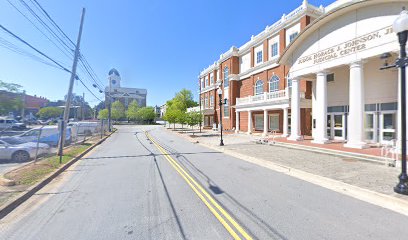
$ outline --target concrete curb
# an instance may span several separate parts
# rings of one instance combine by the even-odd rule
[[[112,132],[112,133],[99,140],[99,141],[91,146],[83,152],[59,168],[49,175],[39,183],[29,188],[24,192],[11,200],[2,207],[0,207],[0,220],[6,216],[16,208],[27,200],[37,192],[49,183],[59,175],[84,156],[111,136],[115,131]]]
[[[325,188],[354,198],[374,205],[379,206],[406,216],[408,216],[408,201],[395,197],[359,187],[336,180],[318,175],[310,173],[287,166],[269,161],[260,159],[231,151],[221,147],[218,147],[195,140],[194,141],[186,136],[181,136],[189,140],[193,143],[196,143],[216,151],[223,152],[223,153],[240,159],[244,161],[252,163],[299,179]],[[182,134],[176,134],[180,136]]]

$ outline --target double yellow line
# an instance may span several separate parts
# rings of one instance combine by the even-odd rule
[[[176,160],[174,160],[166,150],[162,147],[146,132],[145,133],[146,137],[151,141],[164,156],[171,165],[180,175],[186,182],[212,213],[231,235],[235,240],[241,240],[240,234],[245,240],[252,240],[252,237],[232,218],[228,212],[223,209],[204,188],[191,177]]]

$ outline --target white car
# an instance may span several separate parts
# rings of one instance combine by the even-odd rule
[[[11,137],[7,138],[0,138],[0,159],[11,160],[18,162],[25,162],[35,157],[37,145],[37,143],[31,142],[24,142],[16,138]],[[38,145],[38,155],[42,155],[50,153],[50,147],[48,144],[40,143]]]
[[[21,130],[26,129],[26,125],[17,121],[14,119],[0,118],[0,129],[4,129]]]

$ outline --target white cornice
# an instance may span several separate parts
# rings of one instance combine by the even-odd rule
[[[228,51],[220,55],[220,57],[218,61],[220,63],[221,63],[229,58],[233,56],[237,56],[239,55],[238,53],[239,49],[234,46],[232,46]]]
[[[277,59],[273,59],[273,60],[268,61],[258,65],[242,73],[238,74],[239,79],[242,80],[247,78],[251,76],[266,70],[268,70],[272,68],[278,67],[280,65],[277,63]]]
[[[206,75],[212,71],[217,70],[219,68],[219,64],[216,60],[213,64],[202,70],[204,71],[200,72],[199,78],[205,77],[205,75]]]
[[[306,15],[317,18],[325,13],[325,8],[321,6],[317,7],[308,3],[307,0],[304,0],[300,6],[291,12],[287,14],[283,14],[280,20],[279,20],[270,26],[266,26],[265,30],[255,36],[252,36],[250,41],[238,48],[233,46],[226,52],[221,54],[219,60],[202,71],[199,76],[201,78],[203,77],[211,71],[218,69],[219,64],[233,56],[241,56],[247,53],[254,46],[259,44],[270,37],[277,33],[282,29],[300,20],[300,18]]]

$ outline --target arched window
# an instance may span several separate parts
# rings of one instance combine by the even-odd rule
[[[269,92],[275,92],[279,90],[279,80],[280,80],[278,76],[277,75],[273,75],[269,81]]]
[[[229,86],[229,79],[228,74],[229,76],[229,71],[228,67],[225,67],[224,70],[224,88],[230,87]]]
[[[255,95],[258,95],[263,94],[264,90],[263,92],[263,82],[262,80],[258,80],[255,85]]]

